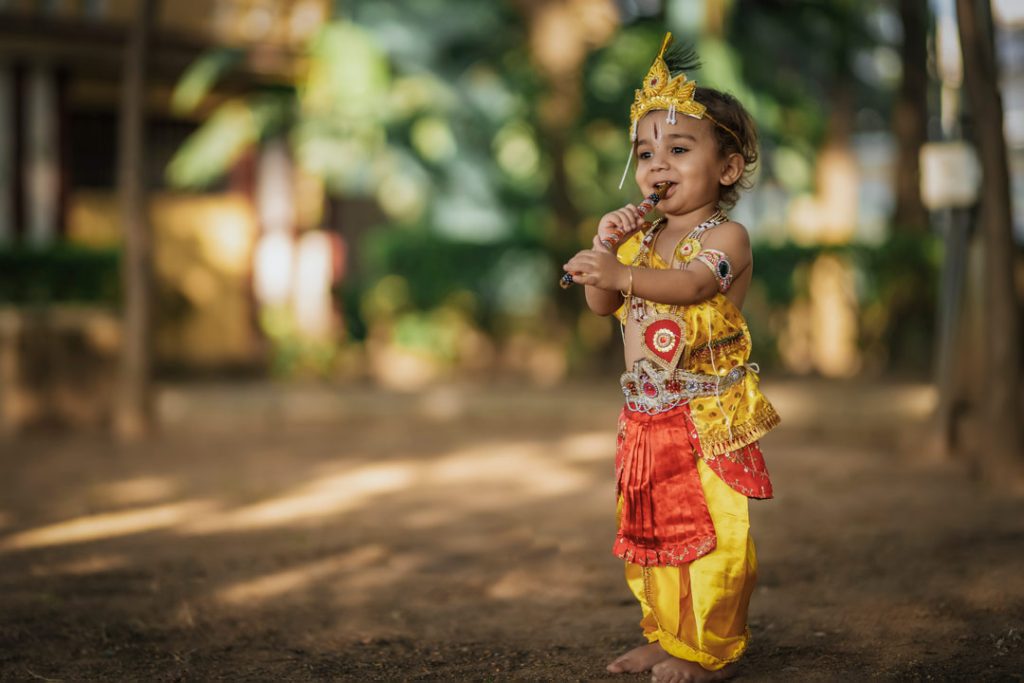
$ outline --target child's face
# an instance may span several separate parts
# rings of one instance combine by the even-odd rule
[[[732,184],[742,171],[742,158],[735,154],[725,159],[720,156],[711,121],[678,114],[674,125],[667,122],[667,111],[651,111],[640,120],[638,127],[636,182],[645,195],[652,193],[656,184],[667,181],[672,185],[658,206],[659,211],[667,215],[687,213],[718,201],[720,183]],[[739,163],[739,174],[734,167]]]

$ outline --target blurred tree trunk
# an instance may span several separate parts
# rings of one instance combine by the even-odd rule
[[[123,328],[118,391],[114,412],[114,431],[122,439],[135,439],[145,436],[152,427],[152,399],[151,395],[153,267],[151,235],[147,217],[144,152],[144,115],[146,103],[146,68],[157,11],[158,0],[139,0],[126,42],[119,129],[118,196],[123,238],[121,273],[123,305]]]
[[[549,197],[559,228],[551,243],[556,248],[579,243],[575,232],[582,215],[571,200],[570,183],[565,162],[569,144],[568,134],[578,119],[581,100],[581,72],[584,61],[591,50],[606,43],[618,28],[618,13],[613,3],[607,0],[584,3],[567,0],[515,0],[515,5],[526,19],[532,60],[537,66],[547,85],[547,92],[540,104],[539,117],[541,125],[540,136],[553,165]],[[580,246],[590,247],[589,243]]]
[[[896,202],[891,221],[893,238],[921,239],[929,235],[929,215],[921,196],[920,152],[927,140],[928,54],[927,40],[929,21],[928,0],[899,0],[899,7],[903,37],[901,48],[902,80],[892,110],[892,131],[898,148],[893,186]],[[940,352],[937,342],[931,350],[922,353],[919,340],[919,331],[928,317],[923,312],[932,310],[934,303],[930,294],[935,275],[918,261],[918,267],[905,267],[902,275],[906,285],[893,293],[888,312],[889,368],[910,367],[922,370],[921,363]]]
[[[893,113],[893,130],[898,146],[898,154],[895,183],[896,188],[895,228],[909,234],[926,234],[928,226],[928,214],[921,199],[919,157],[921,148],[927,139],[927,34],[928,12],[927,0],[900,0],[900,14],[903,26],[903,42],[901,50],[902,81]]]
[[[720,39],[724,36],[726,20],[730,9],[727,4],[726,0],[705,0],[704,25],[702,33],[706,36],[713,36]]]
[[[544,80],[545,91],[538,104],[538,137],[544,152],[551,159],[551,177],[546,198],[554,218],[554,229],[545,236],[546,245],[553,253],[567,256],[580,249],[590,248],[590,240],[582,240],[578,230],[584,215],[572,200],[571,180],[566,163],[571,142],[570,135],[579,118],[582,100],[582,71],[584,62],[589,52],[610,40],[619,24],[618,10],[610,0],[514,0],[513,4],[524,18],[527,28],[531,60]],[[555,295],[554,302],[551,338],[564,340],[572,335],[578,312],[573,297]],[[623,135],[623,153],[629,146],[628,136]],[[552,272],[552,284],[561,275]]]
[[[1003,132],[1003,113],[995,55],[991,8],[988,1],[957,0],[957,13],[964,67],[964,79],[983,171],[983,180],[980,197],[980,235],[984,249],[983,286],[983,346],[977,350],[982,355],[985,370],[980,380],[984,389],[984,431],[989,441],[980,448],[982,469],[988,479],[1003,483],[1024,483],[1018,478],[1024,470],[1022,459],[1022,434],[1020,416],[1020,389],[1022,341],[1014,278],[1014,260],[1016,251],[1013,239],[1010,187],[1006,145]]]
[[[827,102],[828,118],[826,124],[824,139],[818,153],[817,167],[815,172],[816,196],[820,206],[819,225],[819,239],[827,243],[842,244],[854,239],[857,227],[859,207],[857,201],[859,180],[859,171],[853,145],[854,122],[856,114],[854,93],[849,80],[841,75],[828,91]]]

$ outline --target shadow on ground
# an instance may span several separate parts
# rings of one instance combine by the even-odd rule
[[[0,444],[0,680],[643,680],[603,673],[608,659],[639,642],[639,610],[623,581],[621,563],[609,554],[613,531],[612,451],[618,402],[613,384],[552,390],[447,388],[416,396],[263,385],[169,387],[162,394],[163,433],[145,447],[121,447],[100,436],[34,435]],[[762,570],[750,613],[754,639],[740,671],[747,680],[1020,680],[1024,664],[1024,501],[997,496],[972,482],[960,462],[937,462],[921,452],[931,395],[925,386],[871,386],[765,381],[764,389],[782,413],[785,425],[763,441],[777,499],[752,503],[752,522]]]

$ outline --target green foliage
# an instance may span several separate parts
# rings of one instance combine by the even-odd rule
[[[386,152],[385,125],[389,119],[390,72],[386,59],[371,35],[363,28],[347,22],[334,22],[324,26],[308,47],[309,68],[298,89],[298,114],[289,135],[297,162],[308,171],[322,177],[332,192],[368,194],[380,181],[380,168],[374,168],[376,156]]]
[[[284,377],[294,377],[298,376],[319,377],[329,376],[337,360],[338,346],[330,340],[315,340],[305,339],[297,334],[291,312],[283,307],[268,307],[260,312],[260,326],[274,346],[271,356],[271,373]]]
[[[936,280],[940,263],[939,240],[932,238],[914,238],[896,234],[880,245],[869,245],[857,243],[828,246],[810,246],[787,243],[781,245],[753,244],[756,278],[764,287],[769,302],[773,305],[784,305],[807,293],[800,277],[801,269],[809,265],[821,254],[834,254],[853,263],[859,274],[858,298],[864,305],[887,304],[898,298],[905,297],[928,301],[932,306],[937,295]]]
[[[59,245],[42,249],[19,247],[0,247],[0,304],[29,305],[44,305],[60,303],[84,303],[117,306],[119,299],[119,252],[111,249],[90,249],[68,245]]]
[[[241,60],[245,53],[235,48],[216,48],[202,55],[188,68],[179,81],[172,94],[171,110],[179,115],[191,113],[211,91],[219,79]]]
[[[414,312],[399,316],[394,325],[393,341],[397,346],[426,353],[436,359],[449,363],[457,359],[458,328],[445,309],[439,309],[428,312]]]
[[[167,179],[173,185],[181,188],[196,189],[208,186],[224,176],[246,151],[260,140],[285,127],[291,116],[292,103],[287,93],[268,91],[247,101],[231,100],[220,106],[210,118],[194,133],[186,141],[173,157],[166,170]]]
[[[816,148],[823,138],[829,112],[826,105],[839,88],[849,89],[862,103],[865,97],[873,97],[873,103],[884,108],[875,95],[877,84],[865,82],[854,66],[858,53],[879,46],[880,40],[869,28],[869,20],[880,13],[893,11],[881,0],[832,0],[828,2],[789,2],[785,0],[741,0],[730,14],[726,40],[738,61],[738,74],[745,88],[757,94],[758,107],[751,108],[766,140],[772,144],[805,145]]]
[[[558,264],[574,249],[586,247],[599,215],[638,197],[630,175],[622,191],[615,190],[629,151],[628,110],[639,77],[645,72],[667,26],[696,48],[705,65],[690,77],[739,96],[758,122],[764,143],[760,182],[771,182],[790,195],[814,192],[816,154],[826,132],[837,87],[846,90],[858,107],[886,111],[890,84],[867,77],[857,62],[895,44],[874,26],[893,12],[882,0],[838,0],[829,3],[739,0],[730,4],[723,35],[665,23],[703,15],[700,3],[673,2],[663,15],[623,25],[607,44],[588,55],[583,65],[580,107],[555,140],[540,121],[545,84],[534,64],[522,10],[514,3],[467,0],[355,0],[343,4],[301,55],[308,67],[293,87],[262,90],[224,104],[177,154],[167,173],[178,186],[197,187],[214,182],[247,150],[274,136],[288,140],[296,163],[321,178],[333,196],[373,198],[387,219],[350,247],[359,266],[337,289],[350,339],[364,339],[381,320],[398,344],[451,357],[454,341],[438,332],[456,308],[493,336],[501,336],[505,320],[535,320],[559,310],[567,321],[577,314],[576,304],[557,289]],[[833,251],[857,266],[858,297],[864,312],[865,345],[911,335],[910,326],[930,331],[934,307],[935,251],[931,243],[892,240],[881,246],[809,247],[755,244],[757,282],[765,309],[750,321],[763,352],[773,347],[787,305],[807,294],[803,275],[819,253]],[[237,52],[207,54],[184,77],[174,98],[182,109],[194,107],[238,58]],[[287,325],[270,322],[271,336],[284,347],[291,344]],[[559,164],[564,163],[567,188],[559,184]]]
[[[782,306],[794,300],[798,292],[799,284],[796,277],[800,267],[811,263],[823,250],[819,247],[802,246],[792,243],[773,245],[756,243],[752,245],[755,276],[758,282],[762,284],[768,303],[774,306]]]
[[[542,244],[526,235],[498,243],[477,243],[452,240],[422,229],[376,230],[364,245],[364,264],[368,273],[362,282],[353,282],[348,285],[356,293],[345,297],[346,318],[353,321],[353,335],[366,330],[369,320],[380,316],[391,317],[401,312],[433,310],[457,300],[474,315],[484,328],[493,332],[503,316],[537,315],[557,278],[557,269]]]
[[[759,361],[770,367],[775,359],[774,348],[781,329],[780,324],[792,302],[811,296],[807,279],[809,268],[820,255],[832,253],[855,268],[856,296],[861,328],[860,349],[883,352],[889,364],[918,372],[926,372],[930,369],[931,340],[936,324],[935,317],[939,271],[941,262],[940,243],[936,238],[912,238],[898,233],[880,245],[851,244],[828,246],[806,246],[789,243],[778,245],[754,244],[753,249],[755,268],[754,288],[762,295],[766,309],[745,308]]]

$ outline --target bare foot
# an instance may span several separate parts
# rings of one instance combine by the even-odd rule
[[[707,670],[695,662],[688,661],[672,657],[653,665],[652,678],[652,683],[702,683],[712,681],[720,681],[730,678],[735,672],[736,663],[727,665],[723,668],[716,671]]]
[[[647,671],[660,662],[672,658],[656,641],[645,645],[634,648],[610,663],[606,668],[610,673],[637,673]]]

